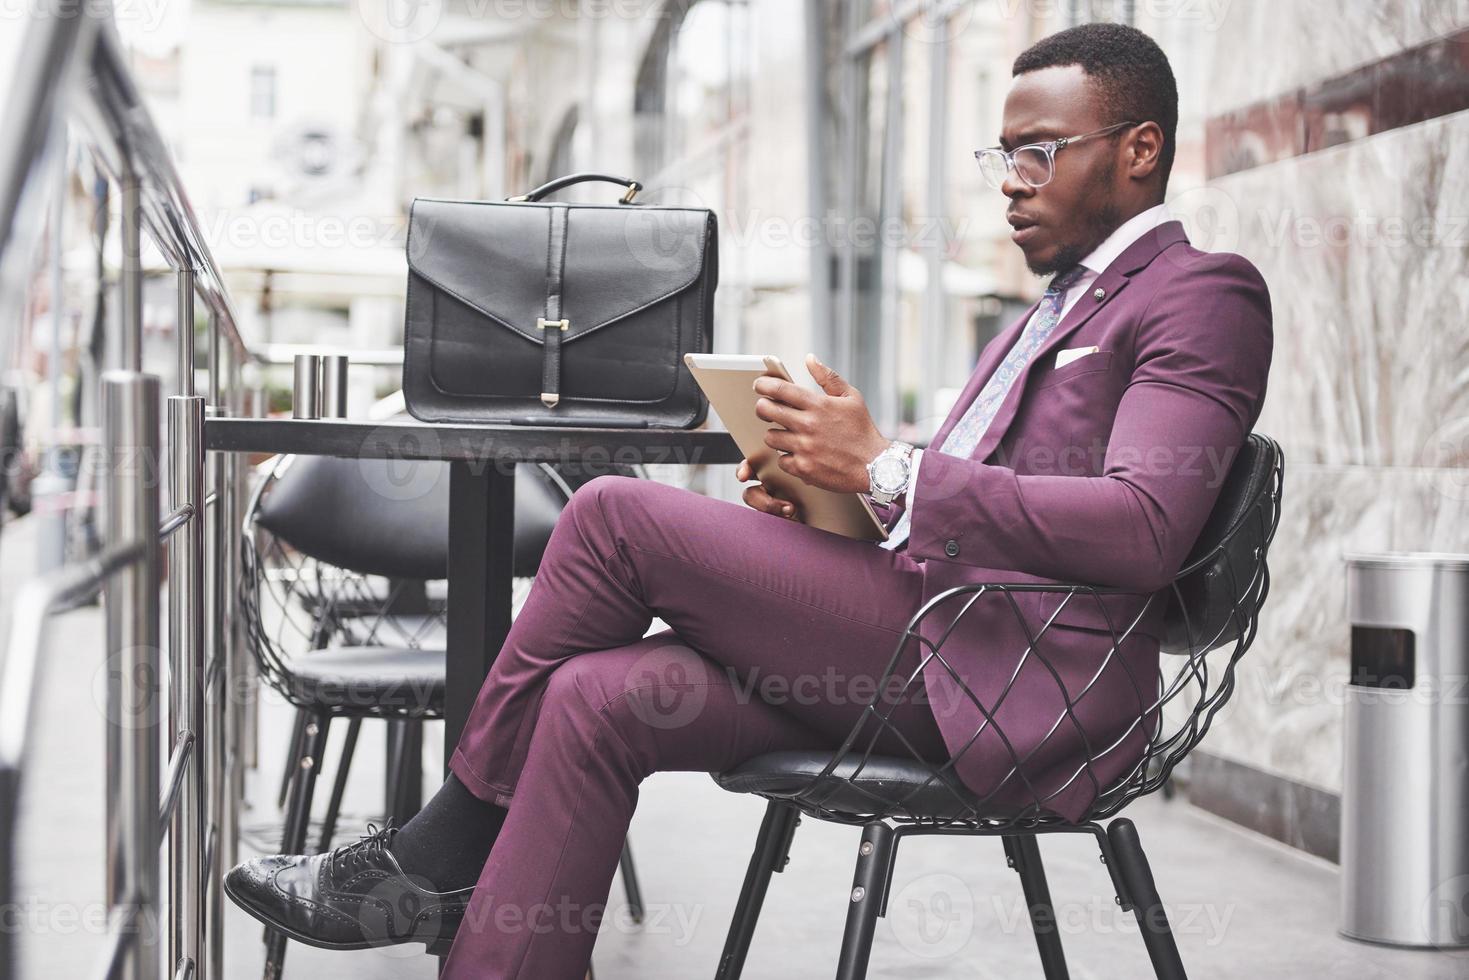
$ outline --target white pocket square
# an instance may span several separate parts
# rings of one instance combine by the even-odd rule
[[[1056,355],[1055,368],[1058,369],[1080,358],[1090,354],[1099,352],[1099,348],[1095,346],[1060,350]]]

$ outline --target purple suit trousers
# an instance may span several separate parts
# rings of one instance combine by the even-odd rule
[[[787,749],[833,749],[847,735],[884,674],[922,591],[921,565],[902,555],[668,485],[605,475],[577,490],[555,526],[536,578],[482,689],[450,766],[474,795],[510,808],[447,962],[445,978],[573,980],[584,975],[642,779],[655,771],[719,771],[766,752]],[[948,757],[930,708],[905,696],[889,720],[916,750],[935,763]],[[909,752],[886,731],[876,750],[905,756]],[[909,643],[902,666],[914,670],[917,654]],[[671,628],[645,636],[656,615]]]

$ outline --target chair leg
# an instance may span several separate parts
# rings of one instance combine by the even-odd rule
[[[883,914],[896,842],[894,830],[880,820],[865,825],[856,866],[837,973],[836,980],[865,980],[877,918]]]
[[[799,816],[794,807],[770,800],[767,806],[717,970],[716,980],[739,980],[772,874],[784,870]]]
[[[1128,893],[1124,898],[1131,904],[1156,975],[1161,980],[1186,980],[1186,973],[1148,862],[1134,824],[1126,818],[1117,818],[1108,825],[1107,832],[1122,879]]]
[[[334,779],[332,790],[320,835],[317,852],[325,852],[330,848],[335,832],[347,781],[362,723],[361,718],[352,718],[349,723]]]
[[[383,813],[385,821],[396,821],[399,804],[400,769],[403,753],[403,734],[406,722],[399,720],[387,720],[385,726],[385,768]]]
[[[619,864],[623,879],[624,889],[631,919],[635,923],[642,923],[644,915],[644,909],[640,887],[637,876],[629,843],[625,840],[619,860]]]
[[[1036,836],[1031,834],[1002,837],[1002,841],[1009,864],[1019,875],[1046,980],[1070,980],[1056,917],[1042,863]]]
[[[313,793],[317,775],[321,766],[329,728],[330,716],[324,713],[311,713],[304,728],[304,741],[302,753],[297,764],[299,771],[292,784],[281,848],[282,854],[298,854],[303,852],[306,842]],[[267,928],[265,935],[266,952],[264,980],[280,980],[286,944],[286,934]]]
[[[404,826],[422,807],[422,721],[410,719],[391,723],[394,727],[395,737],[390,737],[389,745],[390,757],[387,810],[389,819],[397,826]]]
[[[278,791],[277,808],[284,808],[286,803],[294,775],[298,769],[298,761],[302,757],[304,734],[309,712],[299,707],[296,712],[286,763],[283,767],[280,785]]]
[[[423,805],[423,766],[424,722],[418,718],[407,722],[405,728],[405,746],[402,773],[404,785],[403,807],[400,820],[405,823],[419,812]]]

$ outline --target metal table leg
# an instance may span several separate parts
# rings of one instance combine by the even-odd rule
[[[445,752],[445,769],[461,735],[483,681],[510,628],[513,584],[514,466],[489,461],[453,462],[450,468],[449,556]]]

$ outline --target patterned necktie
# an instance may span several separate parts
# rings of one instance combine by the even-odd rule
[[[1054,277],[1046,289],[1035,312],[1027,323],[1019,338],[959,421],[947,435],[940,447],[929,447],[953,456],[967,458],[973,453],[1016,379],[1021,376],[1035,352],[1044,344],[1059,323],[1066,293],[1087,271],[1084,267],[1077,265]],[[909,534],[910,511],[905,509],[889,537],[879,546],[894,551],[905,544]]]

